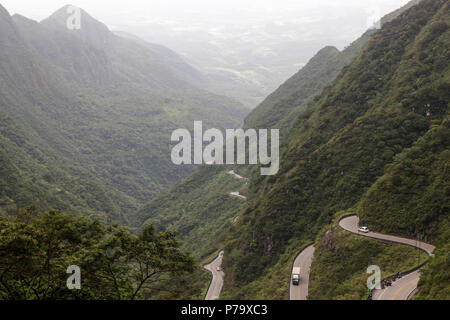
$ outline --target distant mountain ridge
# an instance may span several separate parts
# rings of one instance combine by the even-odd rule
[[[265,128],[269,127],[276,128],[280,128],[282,137],[298,116],[312,103],[315,96],[320,93],[323,88],[331,84],[341,70],[347,65],[359,54],[366,43],[370,40],[376,29],[369,29],[363,35],[341,51],[334,47],[330,46],[325,47],[318,52],[306,65],[271,94],[246,117],[245,122],[245,126],[249,128]],[[402,7],[382,17],[380,22],[380,26],[390,22],[402,13],[420,2],[422,0],[412,0]]]
[[[80,15],[80,29],[71,30],[75,34],[85,41],[90,43],[99,47],[107,47],[113,39],[113,34],[106,25],[90,16],[88,13],[81,8],[77,8],[70,5],[66,5],[61,8],[45,19],[40,23],[51,28],[60,29],[67,28],[67,24],[68,18],[74,13],[67,10],[71,8],[79,9]]]
[[[2,6],[0,12],[0,111],[4,122],[12,118],[23,141],[19,142],[10,132],[12,123],[3,123],[5,129],[0,136],[0,148],[17,168],[20,175],[36,189],[45,190],[52,195],[45,195],[48,201],[39,201],[38,197],[31,197],[34,201],[15,198],[15,194],[27,193],[22,187],[10,188],[4,196],[7,204],[23,206],[39,202],[44,210],[52,208],[102,216],[113,221],[130,222],[139,204],[150,199],[176,181],[188,174],[194,168],[174,166],[170,160],[170,133],[178,127],[191,128],[194,120],[203,120],[206,126],[221,128],[239,127],[247,110],[236,100],[213,94],[196,86],[195,71],[174,53],[161,47],[149,46],[115,35],[103,24],[82,11],[82,30],[69,30],[65,24],[68,15],[64,7],[40,23],[16,14],[12,18]]]

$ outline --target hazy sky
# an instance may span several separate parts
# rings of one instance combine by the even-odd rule
[[[218,16],[233,18],[237,21],[250,15],[256,16],[260,19],[270,19],[276,16],[280,17],[294,13],[301,14],[303,18],[308,17],[309,12],[316,12],[321,11],[324,15],[332,14],[337,11],[345,13],[346,8],[369,13],[375,10],[379,10],[380,14],[384,14],[408,2],[408,0],[286,0],[160,0],[70,0],[70,4],[81,7],[95,17],[110,25],[121,25],[127,22],[132,23],[145,18],[151,20],[171,17],[175,19],[208,20],[213,24]],[[0,0],[0,2],[11,14],[18,13],[36,20],[40,20],[46,17],[59,8],[67,4],[69,0]]]
[[[285,68],[286,76],[294,72],[319,50],[329,44],[341,49],[356,39],[384,15],[406,4],[410,0],[160,0],[68,0],[21,0],[0,0],[1,4],[12,14],[19,13],[29,18],[40,21],[65,5],[70,4],[82,8],[95,18],[103,22],[112,30],[118,30],[132,33],[148,41],[164,45],[187,57],[191,63],[217,67],[220,61],[225,60],[229,64],[236,64],[252,62],[265,66]]]
[[[183,56],[189,63],[205,72],[218,72],[245,75],[247,81],[251,81],[267,94],[305,65],[312,56],[325,46],[332,45],[341,50],[359,37],[369,28],[386,14],[406,4],[409,0],[0,0],[0,2],[11,14],[18,13],[34,20],[40,21],[65,5],[70,4],[83,9],[96,19],[104,23],[111,29],[131,33],[147,41],[160,44],[172,49]],[[265,74],[270,70],[270,78]]]

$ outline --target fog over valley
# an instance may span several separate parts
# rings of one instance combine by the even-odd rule
[[[104,23],[114,31],[128,32],[150,42],[163,45],[182,55],[189,63],[214,79],[209,88],[218,93],[235,97],[247,106],[253,108],[282,83],[307,63],[310,58],[324,46],[331,45],[341,50],[359,36],[379,18],[408,2],[407,0],[351,0],[333,1],[257,0],[231,1],[207,0],[127,1],[125,6],[122,1],[71,1],[72,5],[79,6]],[[53,12],[59,6],[64,6],[67,2],[47,0],[36,2],[20,0],[2,1],[12,13],[18,12],[32,19],[41,20]]]

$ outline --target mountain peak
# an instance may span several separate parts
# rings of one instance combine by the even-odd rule
[[[16,44],[18,41],[19,35],[18,35],[16,27],[8,11],[0,4],[0,47],[4,46],[7,43],[15,42]]]
[[[85,10],[71,5],[65,5],[47,18],[42,21],[41,23],[47,26],[60,29],[60,28],[64,28],[71,32],[73,32],[86,41],[97,46],[103,46],[108,44],[114,36],[113,34],[106,25],[90,16]],[[79,9],[79,28],[73,29],[69,28],[70,22],[76,22],[77,12],[72,8]]]
[[[9,12],[0,4],[0,17],[6,16],[10,16]]]
[[[319,57],[321,58],[326,57],[333,56],[339,54],[340,52],[336,47],[332,46],[325,46],[325,47],[318,51],[315,56],[316,58]]]
[[[31,26],[37,24],[38,24],[38,22],[34,20],[28,18],[22,15],[18,14],[14,14],[12,17],[13,21],[17,24],[21,23],[22,24],[29,26]]]

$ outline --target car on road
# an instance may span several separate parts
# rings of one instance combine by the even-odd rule
[[[299,285],[300,275],[300,267],[294,267],[293,270],[292,277],[292,281],[293,285]]]
[[[216,269],[217,271],[221,271],[221,267],[219,265]]]
[[[368,227],[362,226],[361,227],[360,226],[358,230],[359,232],[368,233],[369,231]]]
[[[293,285],[299,285],[299,275],[295,274],[292,276],[292,281]]]

